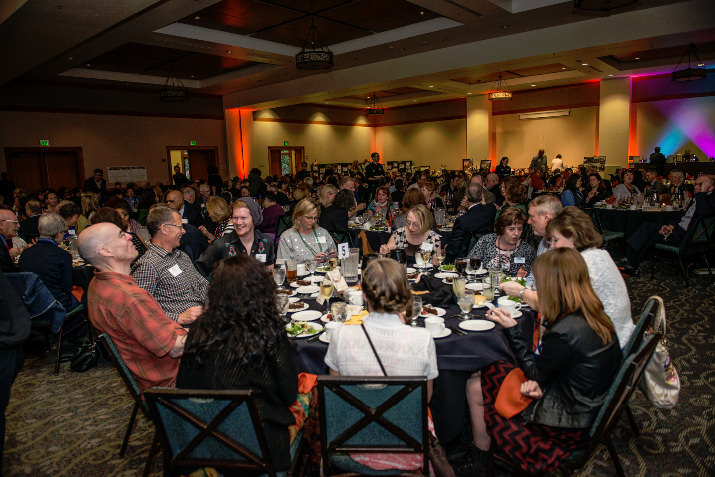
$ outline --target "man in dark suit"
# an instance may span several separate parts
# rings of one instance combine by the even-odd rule
[[[495,200],[494,201],[497,205],[501,207],[504,202],[504,198],[501,192],[500,177],[495,173],[491,173],[486,176],[486,182],[485,186],[487,190],[491,192],[494,196]]]
[[[474,233],[488,233],[493,231],[496,208],[492,205],[482,204],[482,199],[483,189],[481,185],[476,183],[470,183],[466,190],[467,205],[468,209],[465,214],[457,218],[454,224],[453,231],[448,244],[446,252],[446,262],[453,263],[456,258],[463,257],[469,252],[468,248],[471,238]]]
[[[19,221],[13,211],[8,206],[0,206],[0,269],[3,273],[16,272],[17,268],[15,264],[15,259],[21,252],[21,250],[13,246],[12,240],[17,234],[19,227]]]
[[[38,227],[38,222],[43,210],[42,204],[36,200],[29,200],[25,206],[25,213],[27,217],[25,220],[21,221],[18,234],[25,242],[29,244],[39,236]]]
[[[103,173],[102,169],[95,169],[92,177],[86,179],[83,186],[83,192],[91,192],[100,194],[100,202],[107,198],[107,188],[106,181],[103,177]]]
[[[666,157],[661,152],[661,148],[656,146],[654,151],[649,157],[650,168],[651,167],[655,168],[659,176],[664,176],[664,170],[666,162]]]
[[[650,252],[654,245],[660,243],[666,243],[678,245],[685,237],[692,220],[698,216],[707,217],[715,215],[715,196],[713,192],[715,185],[713,176],[705,174],[697,178],[694,189],[695,195],[679,224],[671,224],[663,225],[652,222],[646,223],[640,226],[627,241],[628,248],[627,263],[624,272],[632,276],[639,276],[639,264]]]
[[[644,193],[647,195],[654,193],[662,193],[666,190],[664,185],[660,179],[658,179],[658,171],[654,168],[650,168],[646,171],[645,175],[646,187],[645,185]]]
[[[202,219],[200,211],[190,205],[185,199],[181,191],[176,190],[172,190],[167,193],[165,199],[166,204],[171,208],[175,210],[181,215],[183,223],[192,225],[195,227],[202,225]]]

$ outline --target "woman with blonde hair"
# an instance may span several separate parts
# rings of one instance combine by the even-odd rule
[[[232,211],[225,199],[219,196],[211,196],[206,202],[206,210],[210,219],[215,226],[214,234],[212,233],[203,225],[198,228],[208,239],[210,243],[216,239],[233,230],[233,223],[230,217]]]
[[[293,227],[283,233],[280,237],[277,255],[277,260],[282,261],[289,259],[299,261],[316,260],[324,263],[328,258],[336,253],[336,245],[329,232],[325,229],[317,225],[320,214],[320,205],[312,199],[304,198],[297,203],[292,214]]]
[[[321,212],[332,204],[338,191],[338,190],[335,186],[330,184],[322,185],[318,190],[318,200],[321,206]]]
[[[410,209],[406,215],[405,226],[397,229],[394,231],[387,244],[381,245],[380,250],[380,254],[388,254],[391,250],[400,249],[404,249],[407,257],[407,264],[414,264],[416,260],[415,256],[419,250],[428,250],[433,252],[433,261],[435,255],[441,248],[441,239],[440,235],[432,230],[433,218],[431,211],[423,204],[418,204]]]
[[[618,370],[622,357],[613,325],[591,285],[586,264],[578,251],[568,248],[561,248],[541,254],[534,263],[533,271],[537,287],[541,294],[538,307],[547,328],[543,336],[538,357],[532,352],[531,337],[525,338],[508,311],[498,308],[488,311],[487,317],[502,326],[517,362],[516,366],[525,374],[518,393],[532,400],[520,412],[510,417],[503,416],[495,408],[496,397],[505,378],[515,368],[514,364],[499,361],[474,374],[466,384],[477,460],[485,464],[489,447],[495,444],[527,473],[543,473],[552,471],[573,452],[586,444],[589,437],[588,430],[595,419]]]
[[[81,233],[84,229],[90,225],[91,217],[99,208],[97,195],[91,192],[83,192],[81,195],[81,202],[82,214],[78,217],[77,224],[77,234]]]

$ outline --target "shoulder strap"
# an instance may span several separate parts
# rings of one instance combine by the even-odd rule
[[[388,376],[384,367],[376,350],[366,329],[364,325],[365,324],[360,325],[366,337],[375,356],[382,371],[384,376]]]
[[[666,319],[664,302],[660,296],[654,295],[648,299],[654,298],[659,302],[658,311],[655,317],[653,325],[653,332],[657,333],[662,326],[662,335],[664,339],[666,335]]]

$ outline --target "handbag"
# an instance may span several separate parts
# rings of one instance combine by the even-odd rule
[[[99,358],[99,351],[96,342],[92,341],[92,342],[83,346],[73,357],[70,365],[70,369],[75,372],[84,372],[97,366]]]
[[[640,384],[641,390],[656,407],[666,409],[671,409],[677,404],[681,387],[679,377],[668,351],[666,337],[666,322],[664,305],[661,298],[656,296],[660,303],[659,310],[654,322],[654,329],[646,332],[646,336],[657,333],[662,325],[662,337],[658,343],[654,352],[645,368]]]
[[[429,434],[429,458],[434,472],[437,477],[457,477],[451,465],[448,460],[445,452],[435,435],[431,431]],[[361,327],[384,375],[384,376],[388,376],[379,356],[363,323]]]
[[[494,406],[497,412],[504,418],[509,419],[526,409],[533,399],[523,395],[521,392],[521,384],[528,380],[520,368],[513,368],[507,375],[502,382],[496,397]]]

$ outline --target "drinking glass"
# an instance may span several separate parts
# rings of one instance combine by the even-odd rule
[[[481,266],[481,258],[477,257],[470,257],[469,260],[469,264],[475,274],[480,270]]]
[[[331,304],[330,309],[332,316],[333,321],[343,323],[341,322],[345,322],[347,313],[346,308],[346,302],[338,301]]]
[[[474,305],[474,295],[475,295],[473,290],[465,290],[464,295],[459,297],[457,302],[463,314],[459,317],[461,321],[469,319],[469,314],[472,309]]]
[[[498,287],[501,281],[503,273],[501,269],[490,268],[489,270],[489,274],[490,282],[491,289],[495,291]]]
[[[465,275],[468,263],[468,258],[457,258],[455,261],[455,269],[459,274],[463,276]]]
[[[286,276],[289,283],[295,282],[297,278],[297,261],[293,260],[286,260]]]
[[[465,291],[465,287],[467,279],[463,277],[454,278],[452,283],[454,295],[459,298],[464,295]]]
[[[437,262],[439,266],[441,266],[445,259],[446,253],[446,246],[444,247],[439,247],[435,253],[434,257]]]
[[[326,301],[326,313],[330,313],[330,298],[332,295],[334,288],[333,283],[327,275],[326,275],[321,283],[320,288],[320,294]]]
[[[432,255],[432,251],[419,250],[418,253],[419,253],[421,258],[424,263],[423,267],[428,268],[429,268],[431,264],[430,262]]]
[[[280,294],[276,294],[276,303],[278,311],[283,320],[287,322],[291,320],[286,319],[286,315],[289,307],[289,296],[285,294]]]
[[[423,306],[423,302],[421,296],[413,296],[413,309],[411,322],[411,326],[417,326],[417,319],[420,315],[422,311]]]
[[[280,288],[284,281],[286,276],[286,272],[284,267],[282,265],[276,264],[273,270],[273,274],[274,282],[275,280],[277,286]]]
[[[307,271],[309,275],[308,279],[310,279],[317,268],[317,261],[313,260],[308,260],[305,264],[306,268],[306,272]]]

